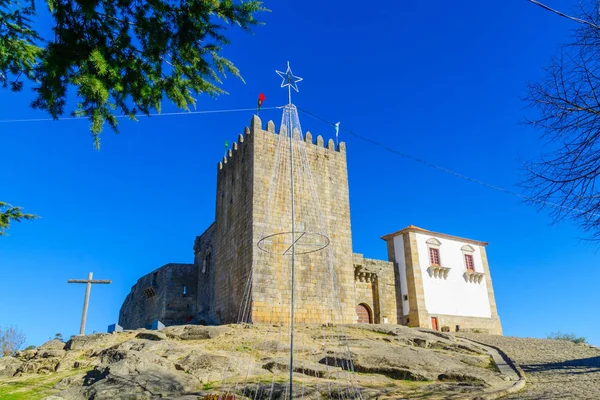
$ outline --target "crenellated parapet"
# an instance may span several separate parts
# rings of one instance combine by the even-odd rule
[[[218,170],[222,170],[239,152],[243,150],[245,146],[249,143],[250,137],[252,133],[250,128],[246,127],[243,134],[239,134],[236,142],[233,143],[230,149],[226,153],[222,159],[218,164]]]
[[[227,164],[231,162],[238,152],[251,142],[252,136],[259,132],[263,132],[278,135],[287,135],[287,130],[285,125],[281,125],[278,132],[273,121],[269,120],[264,128],[261,120],[256,114],[251,118],[250,126],[245,128],[243,134],[238,135],[237,141],[233,143],[231,147],[226,153],[222,160],[218,164],[218,169],[222,170]],[[303,137],[297,129],[294,129],[293,138],[304,141],[305,143],[331,151],[344,154],[346,153],[346,146],[345,142],[341,142],[336,147],[334,140],[330,138],[325,145],[324,139],[320,134],[314,139],[311,132],[307,131]]]

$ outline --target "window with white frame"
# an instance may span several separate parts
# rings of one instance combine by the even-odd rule
[[[462,245],[461,251],[463,252],[463,256],[466,270],[469,272],[475,272],[474,254],[475,250],[472,246],[468,245],[464,245],[463,247]]]
[[[440,247],[442,243],[438,240],[434,238],[429,238],[426,242],[428,246],[430,265],[433,266],[441,266],[440,249]]]

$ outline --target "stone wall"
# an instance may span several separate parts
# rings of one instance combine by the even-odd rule
[[[438,330],[447,329],[451,332],[460,331],[471,331],[498,335],[502,335],[502,331],[499,319],[498,317],[492,318],[488,318],[470,317],[450,315],[438,314],[429,314],[430,317],[437,317],[438,321]],[[432,326],[423,326],[427,328],[432,328]]]
[[[485,246],[480,246],[479,249],[480,251],[487,289],[488,299],[490,305],[491,313],[491,323],[488,329],[489,333],[498,335],[502,335],[502,327],[496,304],[494,291],[492,282],[491,273],[488,262],[486,249]]]
[[[362,254],[353,253],[353,260],[355,276],[356,294],[356,305],[361,304],[367,304],[371,309],[373,313],[373,323],[387,323],[396,324],[398,319],[397,314],[398,305],[397,304],[395,274],[394,264],[391,262],[380,260],[364,258]]]
[[[269,122],[265,130],[256,115],[243,133],[218,165],[215,222],[195,241],[194,250],[195,255],[194,266],[188,273],[196,276],[194,307],[195,322],[222,324],[243,321],[265,322],[287,318],[290,310],[289,258],[276,263],[265,264],[257,244],[266,225],[279,223],[290,214],[285,204],[268,211],[272,214],[267,218],[267,197],[273,172],[277,145],[281,136],[276,134],[273,122]],[[312,173],[309,179],[296,183],[295,187],[299,198],[319,212],[319,217],[323,220],[330,245],[316,256],[299,256],[296,288],[302,304],[296,315],[304,322],[329,322],[350,323],[354,321],[356,305],[352,256],[348,183],[345,144],[341,142],[337,150],[330,139],[326,147],[321,135],[314,142],[309,132],[294,144],[306,159],[305,165],[309,165]],[[158,286],[153,299],[146,301],[143,287],[151,286],[152,273],[140,279],[123,306],[124,320],[133,325],[147,324],[147,320],[166,318],[167,296]],[[333,309],[338,319],[332,322]],[[263,265],[265,269],[258,271],[257,265]],[[165,274],[158,269],[159,279]]]
[[[166,325],[175,325],[190,322],[195,313],[197,292],[197,274],[194,264],[175,264],[171,263],[155,270],[139,279],[126,298],[119,313],[119,325],[126,329],[134,329],[151,326],[152,321],[159,320]]]
[[[214,291],[214,296],[211,300],[210,320],[217,324],[238,322],[239,314],[250,274],[252,262],[253,195],[254,157],[253,136],[248,128],[244,135],[238,136],[238,141],[234,143],[228,153],[218,165],[217,179],[215,233],[213,246],[214,252],[214,281],[210,283]]]
[[[350,323],[354,320],[356,303],[355,299],[348,184],[345,144],[341,142],[337,150],[332,140],[325,145],[322,137],[318,136],[314,142],[309,132],[303,137],[295,131],[293,147],[297,157],[305,157],[305,163],[298,162],[297,179],[294,183],[296,198],[297,224],[307,223],[308,225],[323,222],[330,242],[328,247],[320,251],[297,258],[296,281],[297,306],[296,317],[299,322],[314,323],[333,322]],[[289,223],[281,221],[291,218],[287,200],[278,202],[268,198],[278,148],[289,148],[289,136],[286,136],[285,127],[277,134],[271,120],[263,130],[261,119],[255,116],[244,138],[244,148],[249,147],[253,162],[253,180],[252,219],[253,227],[252,247],[255,266],[252,287],[252,322],[288,322],[290,311],[289,257],[268,257],[256,245],[264,233],[279,229],[290,231]],[[281,176],[282,187],[291,188],[290,176]],[[241,158],[234,154],[233,160]]]
[[[371,323],[379,323],[379,308],[377,292],[377,280],[362,280],[357,279],[355,283],[356,287],[356,294],[355,300],[356,303],[355,308],[358,305],[366,305],[368,310],[370,311]]]
[[[194,263],[197,275],[198,275],[197,286],[196,313],[196,320],[203,324],[214,323],[212,307],[215,296],[214,287],[215,277],[214,246],[216,233],[215,222],[200,236],[196,237],[194,245]]]
[[[197,270],[194,264],[168,264],[165,286],[166,286],[165,309],[165,317],[160,321],[167,325],[174,325],[193,322],[192,321],[196,313],[196,300],[198,296],[197,287],[197,283],[198,279]]]

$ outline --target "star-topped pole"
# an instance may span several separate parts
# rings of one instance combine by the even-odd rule
[[[300,78],[302,77],[294,76],[292,72],[288,60],[287,65],[287,70],[284,72],[276,70],[276,72],[283,80],[281,87],[288,87],[288,103],[291,104],[291,91],[292,87],[296,92],[300,92],[296,84],[304,79]]]
[[[294,329],[295,307],[295,266],[296,244],[300,239],[304,233],[296,239],[295,222],[294,169],[294,153],[293,149],[294,137],[293,133],[296,124],[300,132],[297,110],[291,101],[291,89],[298,91],[297,83],[303,79],[293,75],[288,60],[287,65],[287,70],[284,72],[276,70],[276,72],[283,80],[281,87],[288,87],[288,104],[284,108],[282,118],[282,125],[286,125],[289,138],[290,175],[291,205],[291,259],[291,294],[290,301],[291,305],[290,322],[290,349],[289,372],[289,392],[288,390],[289,399],[293,399],[293,383],[294,361]]]

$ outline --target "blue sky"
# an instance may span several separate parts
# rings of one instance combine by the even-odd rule
[[[416,2],[380,1],[367,8],[359,1],[333,2],[301,1],[266,1],[272,12],[262,16],[267,23],[252,35],[236,31],[231,34],[232,45],[223,53],[238,65],[247,83],[229,77],[223,84],[229,94],[218,98],[198,97],[198,109],[254,108],[259,91],[266,94],[265,107],[285,104],[287,95],[274,71],[290,60],[294,73],[305,78],[293,100],[298,106],[400,151],[511,190],[521,178],[521,159],[532,159],[544,149],[535,132],[521,121],[535,113],[523,101],[527,82],[537,79],[559,44],[567,42],[574,24],[526,2]],[[232,143],[251,119],[252,112],[221,114],[153,117],[121,122],[119,136],[106,130],[101,151],[94,151],[87,121],[0,123],[3,169],[0,198],[43,217],[36,221],[13,225],[9,236],[0,238],[0,326],[15,325],[24,330],[30,344],[39,345],[59,331],[66,337],[78,333],[85,286],[66,284],[67,279],[85,278],[90,270],[97,279],[112,279],[114,284],[93,286],[86,332],[102,332],[117,319],[120,305],[137,278],[168,262],[193,262],[192,241],[214,220],[216,165],[222,154],[225,139]],[[512,195],[503,194],[394,155],[341,132],[341,140],[347,141],[353,248],[368,257],[386,259],[386,247],[380,236],[413,224],[436,231],[490,242],[488,253],[498,308],[506,335],[544,337],[554,331],[573,332],[600,346],[599,324],[595,318],[600,301],[598,245],[581,240],[586,234],[567,221],[553,225],[546,212],[539,212]],[[19,118],[45,118],[43,113],[29,109],[31,93],[14,94],[6,90],[0,93],[0,120]],[[331,138],[334,128],[305,115],[300,115],[303,129]],[[262,120],[273,119],[279,126],[280,114],[275,109],[261,112]],[[566,2],[548,2],[564,9]],[[176,110],[165,103],[163,112]]]

